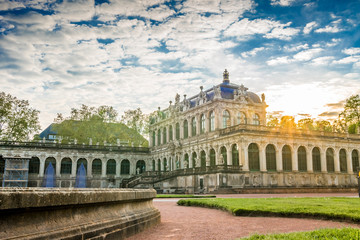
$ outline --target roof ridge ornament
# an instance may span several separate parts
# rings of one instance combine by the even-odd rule
[[[223,73],[223,83],[230,83],[229,78],[229,73],[226,68],[225,71]]]

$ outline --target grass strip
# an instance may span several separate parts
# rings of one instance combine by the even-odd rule
[[[313,231],[299,232],[288,233],[276,234],[271,234],[263,235],[255,234],[249,237],[241,238],[243,240],[283,240],[281,239],[288,240],[302,240],[325,239],[349,240],[360,239],[360,229],[354,228],[343,228],[339,229],[333,228],[322,229]]]
[[[231,212],[233,215],[240,216],[269,216],[292,217],[302,217],[339,220],[343,221],[360,222],[360,198],[332,197],[313,198],[309,197],[307,198],[227,198],[205,199],[182,199],[177,202],[178,205],[189,206],[196,206],[220,209]]]
[[[216,196],[214,195],[189,195],[173,194],[158,194],[157,193],[156,198],[216,198]]]

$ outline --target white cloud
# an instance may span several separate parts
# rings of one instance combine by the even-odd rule
[[[294,2],[296,1],[294,0],[271,0],[271,5],[276,5],[285,6],[289,6]]]
[[[326,56],[322,57],[316,58],[311,61],[311,64],[315,66],[325,66],[330,64],[330,62],[335,58],[332,56]]]
[[[286,56],[284,57],[280,57],[269,60],[266,63],[270,66],[274,66],[278,65],[287,64],[291,63],[293,60]]]
[[[298,53],[293,56],[294,60],[299,61],[308,61],[312,59],[319,53],[323,51],[323,49],[319,48],[312,48],[314,49],[310,49],[302,51]]]
[[[251,57],[255,56],[258,52],[265,50],[265,48],[263,47],[258,47],[260,48],[255,48],[250,51],[245,52],[241,53],[241,56],[245,58],[247,57]]]
[[[300,51],[298,50],[308,49],[309,47],[310,46],[306,43],[307,44],[299,44],[287,46],[284,47],[284,50],[289,52]]]
[[[323,28],[316,29],[315,32],[320,33],[325,33],[323,32],[332,33],[336,33],[344,30],[345,29],[341,29],[339,26],[341,22],[341,19],[339,19],[334,21],[333,22],[329,24],[331,25],[326,26]]]
[[[304,34],[309,34],[312,30],[314,28],[318,26],[317,22],[316,21],[312,21],[312,22],[307,23],[303,30]]]
[[[356,56],[351,56],[343,58],[339,60],[333,61],[334,64],[343,64],[356,63],[360,61],[360,56],[358,56],[354,55]]]
[[[342,52],[348,55],[351,55],[360,54],[360,48],[347,48],[349,49],[344,49]]]

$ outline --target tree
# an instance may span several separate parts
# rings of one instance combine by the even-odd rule
[[[306,118],[299,120],[297,124],[297,127],[300,129],[306,130],[310,130],[310,131],[315,129],[314,124],[314,120],[310,118]]]
[[[294,117],[290,116],[282,116],[280,122],[280,127],[290,129],[296,129],[296,125]]]
[[[345,129],[350,133],[356,133],[356,129],[360,126],[360,96],[358,95],[354,95],[347,99],[346,100],[344,108],[344,109],[339,115],[339,119],[337,122],[337,129]]]
[[[333,131],[333,127],[329,121],[323,120],[317,120],[319,121],[315,121],[315,130],[318,130],[327,132],[331,132]]]
[[[139,108],[138,108],[134,110],[129,110],[125,111],[121,118],[120,122],[124,124],[130,128],[134,130],[143,135],[146,135],[148,132],[149,118],[150,117],[145,114],[143,114],[142,110]]]
[[[38,120],[39,111],[29,107],[29,102],[26,100],[20,100],[14,97],[9,94],[5,94],[4,92],[0,92],[0,139],[6,141],[28,141],[31,135],[36,132],[40,130],[39,119]]]
[[[272,115],[269,115],[267,118],[267,126],[272,127],[279,127],[280,123],[279,124],[279,119],[276,117]]]

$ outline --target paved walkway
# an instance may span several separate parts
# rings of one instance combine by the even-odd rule
[[[322,220],[272,217],[242,217],[234,216],[229,213],[220,210],[197,207],[192,207],[178,206],[176,203],[178,199],[154,199],[154,206],[159,209],[161,213],[161,224],[127,239],[132,240],[192,239],[196,240],[207,239],[234,239],[247,236],[256,233],[264,234],[271,233],[277,233],[313,230],[323,228],[339,228],[347,226],[351,226],[360,228],[360,225],[341,222],[337,222]],[[247,198],[262,197],[292,197],[337,196],[358,197],[358,194],[263,194],[242,194],[240,195],[217,195],[217,197],[243,197]]]

